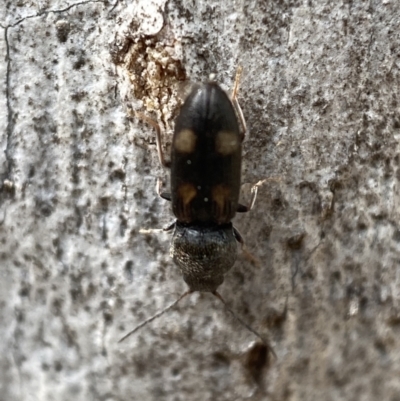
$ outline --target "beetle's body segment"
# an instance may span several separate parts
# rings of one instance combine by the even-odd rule
[[[183,224],[178,221],[175,225],[175,229],[171,245],[170,253],[174,261],[179,268],[184,280],[192,291],[207,291],[214,292],[222,283],[225,275],[234,264],[237,256],[237,241],[234,235],[232,224],[203,226],[191,225]]]
[[[225,224],[230,222],[234,216],[238,207],[241,179],[241,147],[242,137],[234,107],[225,92],[214,81],[195,88],[186,100],[176,121],[171,153],[171,196],[173,212],[179,222],[184,223],[208,226]]]
[[[161,195],[172,202],[172,208],[177,220],[175,224],[170,253],[174,261],[178,266],[191,291],[207,291],[214,292],[223,281],[224,275],[234,264],[237,256],[237,241],[242,242],[241,237],[233,227],[231,221],[237,211],[247,211],[246,207],[239,205],[239,198],[241,179],[241,143],[244,135],[241,131],[233,103],[222,89],[214,81],[195,87],[184,103],[176,120],[171,152],[171,193]]]
[[[247,212],[253,207],[261,181],[252,187],[252,197],[248,206],[239,204],[239,198],[241,178],[241,145],[246,129],[246,125],[237,98],[238,85],[241,69],[239,67],[231,100],[219,86],[213,82],[195,87],[184,103],[176,121],[170,160],[165,159],[161,143],[161,129],[157,123],[144,116],[140,116],[156,129],[157,150],[160,162],[163,166],[171,168],[171,192],[163,193],[158,181],[157,191],[160,196],[172,202],[172,208],[177,220],[164,230],[174,230],[170,250],[171,256],[180,270],[189,289],[170,305],[141,323],[119,340],[122,341],[175,306],[184,297],[194,291],[210,292],[218,298],[232,315],[249,331],[259,337],[275,356],[273,349],[265,339],[235,314],[216,290],[223,282],[224,276],[234,264],[237,256],[237,242],[244,246],[242,236],[232,225],[231,220],[237,212]]]

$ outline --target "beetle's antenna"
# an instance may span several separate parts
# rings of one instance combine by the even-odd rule
[[[149,318],[142,322],[120,339],[118,343],[124,342],[123,341],[143,327],[154,320],[161,316],[168,311],[176,306],[181,300],[192,292],[193,291],[189,290],[184,293],[177,299],[165,308]]]
[[[228,305],[222,297],[217,291],[212,292],[212,294],[220,300],[223,304],[229,313],[243,326],[249,331],[259,338],[268,348],[272,354],[277,360],[277,356],[273,348],[270,344],[268,340],[264,338],[254,329],[242,320]]]

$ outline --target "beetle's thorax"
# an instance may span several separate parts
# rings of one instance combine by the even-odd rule
[[[232,224],[206,226],[190,225],[177,222],[171,243],[170,254],[180,270],[186,283],[192,291],[199,291],[212,292],[216,290],[218,286],[222,284],[225,275],[235,262],[237,255],[237,243],[234,236]]]

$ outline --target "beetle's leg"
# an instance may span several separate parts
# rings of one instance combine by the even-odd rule
[[[171,193],[167,192],[162,192],[161,189],[162,183],[160,179],[157,179],[157,195],[166,200],[171,201]]]
[[[242,236],[238,230],[234,227],[233,226],[233,230],[234,236],[237,241],[241,245],[241,249],[245,257],[252,263],[257,266],[260,266],[260,261],[248,251],[245,245],[245,243]]]
[[[262,185],[266,180],[267,179],[265,179],[256,183],[251,189],[252,196],[251,197],[249,205],[245,205],[239,204],[237,210],[238,213],[244,213],[250,211],[254,206],[257,196],[258,191],[258,187]]]
[[[168,192],[163,192],[159,194],[160,197],[168,201],[171,201],[171,194]]]
[[[164,230],[162,231],[166,231],[166,232],[170,231],[175,228],[176,223],[175,221],[162,229]]]
[[[240,66],[238,66],[236,73],[234,86],[232,91],[231,100],[232,102],[237,101],[237,95],[239,88],[239,84],[241,76],[242,71],[242,67]]]
[[[241,244],[241,248],[242,247],[245,245],[244,242],[243,238],[239,231],[234,227],[233,226],[233,231],[235,239]]]
[[[149,234],[157,232],[165,231],[166,232],[170,231],[175,228],[176,223],[175,220],[174,222],[166,226],[161,229],[139,229],[139,233],[144,234]]]
[[[240,123],[241,129],[240,136],[241,134],[241,140],[243,140],[247,131],[247,128],[245,119],[242,110],[238,101],[237,98],[238,91],[239,87],[239,83],[242,71],[242,67],[240,65],[237,70],[235,80],[234,87],[232,91],[231,100]]]
[[[156,131],[156,143],[158,155],[160,163],[163,167],[169,168],[171,163],[165,159],[164,154],[162,147],[162,140],[161,135],[162,137],[161,129],[160,125],[157,122],[141,113],[136,113],[136,116],[140,119],[152,126]]]

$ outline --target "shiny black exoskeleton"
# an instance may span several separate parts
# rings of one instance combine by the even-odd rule
[[[162,154],[160,133],[158,129],[157,143],[161,163],[171,168],[171,192],[159,194],[164,198],[172,202],[172,208],[177,220],[168,229],[174,230],[170,251],[171,256],[179,268],[191,291],[204,291],[215,292],[218,286],[222,284],[225,275],[235,262],[237,255],[237,242],[243,243],[242,238],[231,222],[236,212],[244,212],[250,210],[255,200],[256,188],[253,192],[253,198],[250,207],[239,205],[239,197],[241,181],[241,165],[242,141],[244,137],[245,123],[237,100],[235,90],[231,100],[216,82],[210,82],[205,84],[195,87],[184,103],[177,118],[173,137],[170,162],[166,162]]]

